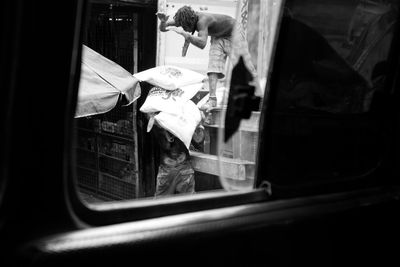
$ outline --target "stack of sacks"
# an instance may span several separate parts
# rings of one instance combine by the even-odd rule
[[[159,66],[133,75],[140,81],[144,81],[155,86],[150,91],[144,103],[140,108],[141,112],[149,114],[150,118],[147,130],[149,132],[155,122],[181,140],[189,150],[190,143],[195,130],[201,120],[201,116],[200,111],[196,105],[190,100],[203,86],[204,75],[198,73],[190,70],[173,66]]]

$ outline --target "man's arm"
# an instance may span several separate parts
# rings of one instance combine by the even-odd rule
[[[169,16],[164,13],[160,12],[155,13],[160,20],[160,25],[159,27],[160,31],[164,32],[168,31],[167,27],[174,26],[176,25],[174,20],[173,18],[169,18]]]
[[[191,35],[190,33],[185,31],[181,28],[175,27],[168,27],[167,30],[172,30],[181,35],[185,38],[185,42],[188,42],[203,50],[207,43],[208,33],[207,27],[198,31],[198,35],[196,36]]]

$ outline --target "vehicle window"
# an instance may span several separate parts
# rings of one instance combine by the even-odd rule
[[[271,89],[274,95],[271,99],[269,113],[269,134],[264,146],[260,161],[266,162],[265,166],[259,169],[259,176],[267,177],[259,183],[267,181],[277,193],[312,192],[328,189],[343,183],[356,182],[367,185],[375,170],[381,165],[386,149],[382,114],[385,104],[382,100],[390,73],[390,51],[398,13],[398,2],[374,0],[346,1],[289,0],[285,4],[274,61],[273,73],[271,77]]]
[[[257,97],[262,98],[264,94],[273,38],[278,17],[280,1],[178,1],[158,1],[157,5],[139,4],[135,1],[89,1],[82,47],[81,74],[75,118],[76,186],[82,201],[89,204],[138,199],[157,199],[165,197],[200,194],[204,192],[224,192],[254,188],[254,181],[260,111],[260,104],[256,106],[251,115],[226,143],[219,140],[225,127],[223,118],[228,104],[228,95],[233,67],[243,58]],[[185,38],[192,38],[191,43],[184,50]],[[187,14],[196,14],[194,22],[188,18]],[[219,23],[208,24],[211,20]]]

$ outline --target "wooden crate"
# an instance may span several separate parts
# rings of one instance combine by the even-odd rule
[[[218,133],[223,121],[223,109],[214,109],[209,115],[208,124],[204,124],[205,130],[205,143],[203,152],[197,152],[191,151],[192,164],[195,171],[212,175],[219,176],[222,174],[226,178],[243,183],[250,183],[253,181],[255,172],[255,164],[258,140],[258,127],[260,112],[253,112],[252,116],[247,120],[243,120],[237,132],[233,135],[231,139],[220,147],[218,147]]]

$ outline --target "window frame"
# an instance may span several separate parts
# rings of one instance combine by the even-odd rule
[[[263,162],[269,159],[265,155],[265,144],[271,133],[266,126],[270,124],[274,107],[274,97],[276,90],[268,83],[265,91],[268,95],[264,96],[260,119],[258,149],[256,160],[255,184],[253,190],[245,192],[210,192],[189,196],[178,196],[166,199],[147,199],[120,201],[115,202],[91,205],[83,203],[78,194],[75,176],[75,167],[73,163],[75,159],[75,155],[72,144],[73,139],[66,140],[67,147],[65,155],[72,155],[66,159],[65,192],[70,213],[77,224],[83,227],[106,225],[131,221],[162,217],[170,215],[176,215],[185,213],[227,207],[252,203],[261,203],[267,201],[272,200],[269,194],[270,190],[263,166],[256,163]],[[283,0],[277,24],[275,37],[273,43],[271,62],[271,66],[267,79],[268,81],[274,74],[273,68],[277,48],[276,44],[279,37],[281,17],[282,18],[285,1]],[[72,82],[75,86],[71,88],[72,96],[72,100],[76,99],[79,81],[79,75],[75,75]],[[72,126],[72,120],[75,108],[75,101],[70,101],[72,105],[69,113],[69,117],[66,119],[68,126]],[[82,27],[77,26],[77,30],[80,34],[79,40],[76,44],[77,58],[81,57],[79,48],[82,32]],[[396,66],[396,70],[398,73],[398,59],[399,51],[393,50],[392,55],[396,54],[396,59],[392,61],[392,66]],[[358,182],[353,190],[361,190],[365,189]],[[322,191],[317,193],[313,193],[310,197],[320,194],[328,193]],[[335,193],[340,193],[344,191],[341,186]],[[76,71],[80,69],[79,64],[76,64]],[[71,135],[73,127],[66,127],[71,130],[70,135]],[[398,43],[398,38],[392,41]],[[273,205],[274,202],[269,202]]]
[[[73,118],[75,109],[77,80],[74,74],[79,68],[79,43],[72,33],[80,27],[72,25],[76,17],[80,17],[83,0],[59,2],[60,13],[47,13],[47,2],[29,3],[18,1],[8,1],[16,4],[10,11],[17,10],[28,16],[16,17],[23,27],[22,48],[16,48],[21,69],[6,81],[16,82],[15,86],[7,84],[6,90],[16,96],[6,108],[10,117],[1,122],[11,126],[6,129],[6,138],[1,141],[16,149],[28,149],[28,156],[33,156],[26,167],[21,165],[19,151],[14,151],[3,165],[11,171],[6,173],[9,182],[0,216],[6,219],[4,225],[0,224],[2,256],[0,262],[39,266],[60,266],[73,263],[80,265],[84,262],[104,266],[118,262],[125,263],[133,259],[146,260],[161,252],[169,253],[184,248],[184,259],[193,260],[198,256],[198,248],[209,250],[218,259],[211,258],[212,263],[226,263],[227,256],[241,248],[244,255],[250,255],[255,257],[230,257],[231,262],[238,264],[238,260],[255,260],[255,265],[265,263],[266,256],[273,256],[272,260],[283,259],[284,264],[310,252],[308,244],[313,243],[312,249],[322,247],[337,256],[336,260],[347,260],[347,247],[351,253],[353,262],[358,262],[365,249],[375,253],[371,260],[381,263],[383,255],[388,262],[395,257],[386,250],[392,243],[383,242],[386,235],[398,237],[395,213],[399,206],[399,188],[389,187],[328,196],[258,203],[197,212],[192,219],[192,213],[161,217],[153,220],[146,220],[89,229],[78,229],[86,226],[75,223],[82,217],[75,213],[71,198],[76,190],[69,192],[74,170],[71,162],[72,158]],[[57,121],[49,135],[49,128],[34,123],[22,124],[20,120],[24,114],[49,115],[47,107],[51,107]],[[54,74],[37,92],[30,86],[32,81],[42,74],[42,69],[37,67],[37,59],[40,67],[48,67],[48,60],[52,60],[57,51],[60,60],[55,60],[53,68],[48,72]],[[391,123],[396,122],[392,138],[395,144],[392,156],[396,156],[400,148],[398,143],[399,123],[399,107],[394,105],[388,108],[394,111]],[[48,27],[48,18],[70,21],[61,25],[62,31],[54,32]],[[20,145],[17,139],[23,135],[32,135],[32,139]],[[30,39],[37,41],[38,52],[32,56]],[[41,105],[34,112],[28,104],[33,98]],[[46,46],[56,36],[61,46]],[[397,89],[393,103],[399,103],[399,93]],[[211,262],[205,257],[199,257],[200,262]],[[161,263],[166,257],[157,257],[156,261]],[[58,81],[60,90],[53,90]],[[349,241],[343,250],[343,240]],[[353,244],[360,244],[363,248],[354,247]],[[31,15],[37,18],[32,24]],[[397,78],[395,88],[400,88]],[[400,161],[397,156],[393,166]],[[47,116],[42,122],[49,123]],[[326,260],[324,253],[319,259]],[[396,79],[399,74],[398,67],[396,71]],[[371,256],[364,260],[370,262]],[[76,214],[75,221],[70,220]],[[61,101],[54,101],[55,96]],[[397,166],[396,180],[399,173]],[[69,211],[64,207],[69,204]]]

